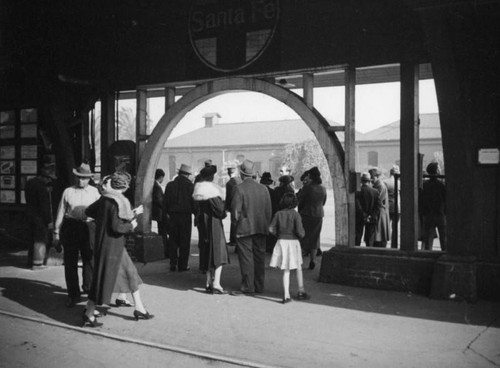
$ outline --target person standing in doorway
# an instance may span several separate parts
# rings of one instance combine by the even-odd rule
[[[245,160],[240,167],[240,175],[243,182],[234,188],[234,195],[231,202],[231,217],[236,227],[236,238],[241,275],[241,284],[240,291],[245,294],[262,293],[264,289],[265,273],[265,261],[266,239],[272,214],[271,201],[269,193],[265,186],[257,182],[253,179],[254,173],[254,163],[249,160]]]
[[[44,264],[46,256],[50,232],[54,226],[52,210],[51,185],[55,177],[55,163],[45,163],[40,171],[40,175],[29,180],[26,184],[25,190],[26,206],[26,217],[29,231],[31,232],[33,242],[28,252],[28,266],[33,270],[40,270],[46,268]]]
[[[88,184],[93,176],[88,164],[82,163],[79,167],[73,170],[76,180],[76,184],[64,190],[59,206],[54,228],[54,244],[57,248],[60,242],[64,248],[64,260],[65,276],[68,293],[67,307],[72,307],[81,301],[81,292],[79,284],[78,267],[78,262],[79,256],[81,256],[83,267],[82,275],[83,281],[82,289],[84,293],[88,293],[91,287],[93,268],[93,250],[95,231],[95,224],[92,218],[88,217],[85,213],[86,208],[101,197],[97,188]]]
[[[423,221],[423,249],[428,250],[432,250],[435,233],[435,229],[437,228],[442,251],[446,251],[446,194],[445,185],[438,177],[441,171],[438,162],[432,162],[427,166],[426,170],[430,178],[424,182],[420,202],[420,210]]]
[[[188,265],[190,252],[190,246],[192,230],[192,217],[194,213],[194,202],[192,197],[194,185],[189,178],[192,174],[191,167],[183,163],[178,170],[178,176],[166,185],[164,200],[164,210],[166,214],[168,223],[170,263],[170,270],[182,272],[191,269]]]
[[[155,181],[153,186],[152,199],[152,220],[156,221],[159,235],[162,236],[164,249],[164,254],[166,258],[169,258],[168,243],[167,225],[164,221],[164,212],[163,208],[164,200],[164,193],[162,185],[163,181],[165,177],[165,172],[161,169],[157,169],[155,172]]]

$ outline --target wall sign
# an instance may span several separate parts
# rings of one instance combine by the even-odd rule
[[[500,164],[500,149],[496,148],[483,148],[478,150],[478,162],[479,164],[488,165],[496,165]]]
[[[189,17],[189,36],[191,44],[198,58],[206,65],[214,70],[226,72],[239,70],[251,64],[261,56],[272,40],[278,23],[279,15],[279,0],[195,0],[192,6]]]

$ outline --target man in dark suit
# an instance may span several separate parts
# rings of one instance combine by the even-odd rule
[[[230,178],[226,185],[226,189],[225,206],[227,211],[230,212],[231,210],[231,203],[233,196],[234,188],[243,181],[241,179],[238,175],[236,167],[228,167],[227,172]],[[236,245],[236,229],[235,225],[231,221],[230,230],[229,245],[234,246]]]
[[[168,244],[167,242],[168,238],[167,231],[167,224],[164,220],[163,211],[164,194],[163,189],[161,185],[163,181],[165,176],[165,172],[161,169],[157,169],[155,173],[155,180],[153,188],[152,197],[152,220],[157,222],[158,232],[163,238],[164,252],[166,258],[169,258]]]
[[[240,167],[240,174],[242,182],[234,188],[234,193],[231,203],[231,218],[236,227],[236,239],[242,280],[240,291],[246,294],[262,293],[264,288],[265,272],[265,261],[266,239],[272,214],[270,194],[264,185],[258,183],[252,178],[254,174],[254,163],[249,160],[245,160]]]
[[[166,219],[168,223],[169,244],[170,266],[170,271],[186,271],[190,269],[188,265],[189,258],[192,227],[192,216],[194,213],[194,202],[192,197],[194,185],[189,178],[192,174],[191,167],[187,165],[182,164],[175,179],[167,184],[164,197],[164,210],[166,214]]]
[[[355,198],[356,202],[356,228],[355,245],[361,245],[361,241],[363,234],[363,229],[365,233],[364,239],[366,246],[370,247],[374,246],[375,238],[375,229],[376,229],[380,206],[379,192],[372,187],[371,177],[369,173],[365,172],[361,174],[361,186],[360,191],[356,192]]]

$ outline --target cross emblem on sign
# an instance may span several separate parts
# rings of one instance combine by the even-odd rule
[[[272,40],[278,22],[279,12],[279,0],[196,0],[191,9],[189,19],[189,33],[191,45],[201,61],[214,70],[229,72],[241,69],[249,65],[259,58]]]

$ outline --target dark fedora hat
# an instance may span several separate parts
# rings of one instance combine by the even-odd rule
[[[266,185],[270,185],[274,183],[273,179],[272,181],[271,173],[269,172],[264,172],[261,177],[260,182],[262,184]]]
[[[93,176],[94,174],[92,173],[89,165],[85,163],[82,163],[78,168],[74,169],[73,170],[73,174],[79,177],[87,177],[89,178]]]
[[[240,171],[241,175],[248,176],[253,176],[254,174],[254,162],[253,162],[249,160],[244,160],[244,161],[240,166]]]

